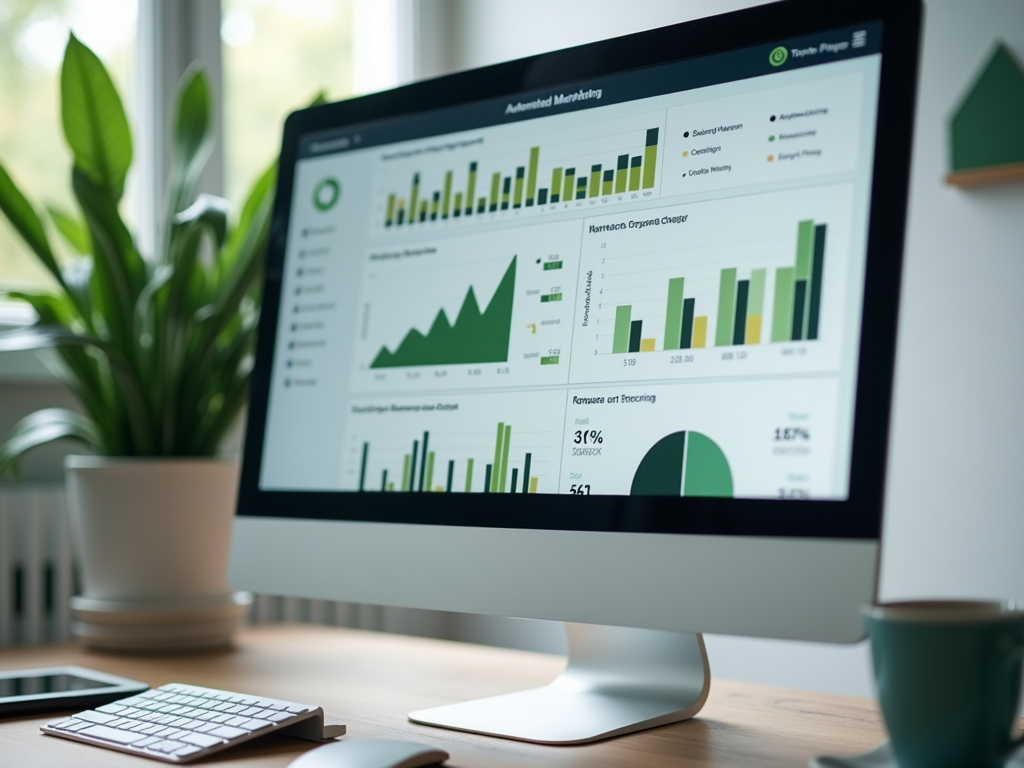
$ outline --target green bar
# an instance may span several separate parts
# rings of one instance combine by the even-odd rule
[[[582,176],[577,178],[576,191],[576,200],[586,199],[587,193],[587,182],[586,177]]]
[[[467,461],[467,467],[465,489],[466,494],[472,492],[472,480],[474,464],[474,459],[470,457]]]
[[[381,492],[385,492],[388,488],[388,482],[387,478],[388,474],[388,470],[384,468],[382,475]]]
[[[540,359],[540,363],[542,366],[547,365],[557,365],[559,362],[559,358],[558,354],[553,356],[542,356]]]
[[[639,352],[642,338],[642,320],[632,320],[630,324],[630,331],[628,352],[631,353]]]
[[[716,335],[715,346],[727,346],[732,344],[736,291],[736,280],[737,272],[736,268],[721,269]]]
[[[518,468],[512,468],[511,481],[509,493],[516,493],[518,484]]]
[[[397,212],[396,225],[402,225],[404,221],[405,210],[403,201],[399,201],[399,206]]]
[[[762,268],[751,271],[747,316],[763,315],[764,303],[764,297],[766,281],[766,269]]]
[[[511,184],[511,177],[505,177],[503,184],[501,202],[501,209],[506,211],[509,207]]]
[[[813,220],[805,220],[798,223],[798,235],[795,280],[805,279],[810,277],[813,254],[814,224]]]
[[[452,181],[452,172],[448,170],[445,174],[442,203],[441,215],[442,219],[447,219],[449,216]]]
[[[499,422],[497,429],[495,452],[493,467],[495,468],[500,467],[502,452],[502,446],[505,426],[503,422]],[[490,492],[497,492],[498,475],[497,468],[490,473]]]
[[[573,199],[575,186],[575,168],[568,168],[565,172],[562,201],[570,201]]]
[[[560,191],[562,187],[562,176],[563,168],[553,168],[552,174],[550,203],[558,203],[560,199]]]
[[[826,225],[820,224],[815,227],[814,253],[808,313],[806,339],[813,340],[818,338],[822,281],[823,277],[823,265],[826,231]]]
[[[430,492],[433,488],[432,481],[435,462],[435,452],[431,451],[428,456],[428,460],[427,460],[425,484],[421,481],[421,486],[425,486],[425,491]]]
[[[531,207],[534,203],[536,188],[537,171],[539,159],[539,147],[532,147],[530,153],[529,168],[527,178],[526,205]]]
[[[411,458],[409,454],[405,454],[403,461],[403,470],[401,487],[401,491],[405,492],[409,490],[409,478],[411,463]]]
[[[694,323],[695,305],[695,298],[689,298],[684,300],[683,309],[682,325],[679,346],[680,349],[689,349],[692,345],[693,327]]]
[[[420,174],[416,173],[413,178],[413,180],[410,197],[409,214],[409,218],[408,220],[410,224],[414,222],[417,209],[417,205],[419,193],[420,178]]]
[[[792,321],[791,336],[792,340],[797,341],[803,339],[804,323],[806,315],[807,293],[808,284],[806,279],[797,279],[794,284],[793,315]]]
[[[543,266],[543,271],[557,270],[562,269],[563,263],[562,261],[553,261],[549,262],[545,262]]]
[[[408,491],[416,491],[416,483],[415,478],[418,453],[419,441],[414,440],[410,463],[409,486]]]
[[[369,442],[364,442],[362,448],[362,453],[359,486],[359,491],[363,491],[365,486],[365,479],[367,466],[369,445]]]
[[[529,487],[530,473],[532,457],[531,453],[527,452],[525,456],[523,474],[522,493],[528,493]]]
[[[511,425],[505,426],[500,465],[498,492],[504,493],[506,491],[508,467],[509,452],[511,429]]]
[[[451,493],[452,489],[454,472],[455,460],[449,460],[447,478],[446,492]]]
[[[541,206],[545,205],[548,201],[548,188],[540,188],[537,192],[537,205]]]
[[[523,193],[523,187],[525,168],[520,166],[516,170],[513,208],[518,208],[522,207]]]
[[[425,200],[420,201],[419,222],[423,222],[427,220],[428,202]]]
[[[475,196],[475,191],[477,172],[477,162],[470,162],[466,195],[465,199],[466,203],[465,211],[465,215],[470,215],[474,212],[472,207]]]
[[[603,173],[602,187],[601,196],[607,196],[611,195],[613,191],[614,171],[612,170],[605,170]]]
[[[631,315],[631,305],[624,305],[616,307],[612,352],[616,354],[628,352]]]
[[[683,304],[684,278],[671,278],[669,282],[666,309],[666,315],[664,345],[664,350],[672,350],[679,349],[681,333]]]
[[[620,194],[626,191],[628,175],[629,154],[617,156],[617,166],[615,174],[615,193]]]
[[[424,482],[426,477],[426,471],[428,460],[428,452],[429,432],[425,431],[423,435],[422,454],[420,468],[420,472],[418,489],[420,492],[424,491],[425,486]],[[427,484],[426,489],[429,490],[429,484]],[[415,446],[414,448],[414,460],[415,458]]]
[[[386,228],[392,226],[394,213],[395,201],[395,194],[389,194],[387,204],[385,224]]]
[[[741,280],[737,282],[736,294],[735,317],[734,323],[733,344],[738,345],[744,344],[746,340],[746,323],[748,311],[749,285],[749,280]]]
[[[432,195],[431,208],[430,219],[435,220],[437,219],[439,207],[440,193],[436,191]]]
[[[492,176],[490,194],[490,201],[489,210],[493,212],[497,210],[499,199],[500,173],[494,173]]]
[[[562,300],[562,293],[556,293],[552,294],[541,295],[540,299],[542,303],[554,302],[558,302]]]
[[[454,194],[454,206],[453,217],[460,217],[462,213],[462,209],[463,193],[459,192]]]
[[[485,213],[487,206],[487,197],[481,197],[478,199],[477,212],[479,214]]]
[[[494,477],[492,471],[492,465],[488,463],[485,467],[485,475],[483,492],[487,493],[492,491],[492,486]]]
[[[629,191],[636,191],[640,189],[641,175],[641,166],[642,160],[641,156],[635,156],[631,158],[629,174]]]
[[[387,490],[390,491],[394,491],[394,483],[392,482],[393,483],[388,483]]]
[[[643,188],[648,189],[654,187],[655,183],[656,161],[659,128],[648,129],[645,145],[643,165]]]
[[[600,163],[592,166],[590,177],[588,197],[596,197],[600,194],[601,178],[601,167]]]
[[[795,269],[790,267],[776,269],[773,305],[773,314],[771,342],[782,342],[789,341],[791,337]]]

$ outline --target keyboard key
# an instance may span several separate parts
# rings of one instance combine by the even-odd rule
[[[236,716],[231,719],[226,721],[225,724],[229,726],[236,727],[242,726],[242,724],[248,722],[249,718],[244,717],[240,716]]]
[[[196,719],[190,719],[185,723],[180,726],[180,727],[187,730],[194,730],[199,727],[207,723],[203,721]]]
[[[215,712],[204,712],[201,714],[196,716],[196,719],[199,720],[208,722],[219,716],[219,714]]]
[[[86,728],[91,726],[92,724],[88,722],[76,720],[73,724],[68,726],[62,729],[71,732],[78,732]]]
[[[199,733],[205,733],[214,730],[220,726],[214,723],[206,723],[194,730]]]
[[[217,736],[222,738],[228,740],[244,735],[246,731],[237,728],[226,726],[221,726],[216,729],[209,732],[211,736]]]
[[[138,730],[138,732],[148,735],[152,735],[165,729],[164,726],[152,724],[150,724]]]
[[[115,728],[122,728],[127,725],[129,725],[132,721],[127,718],[119,718],[112,721],[106,724],[110,727]]]
[[[201,751],[200,747],[188,745],[176,750],[173,754],[177,757],[184,757],[195,753]]]
[[[214,736],[200,733],[190,733],[180,739],[184,742],[206,748],[223,743],[223,740]]]
[[[108,704],[96,708],[96,711],[103,712],[103,713],[116,715],[129,708],[123,705],[115,704]]]
[[[159,752],[168,753],[173,752],[184,745],[182,742],[170,740],[165,740],[156,743],[149,746],[148,749]]]
[[[147,737],[139,741],[133,743],[132,746],[138,748],[144,748],[158,742],[162,741],[161,737],[147,736]]]
[[[309,712],[314,711],[312,707],[300,705],[290,705],[287,707],[287,711],[293,714],[300,714]]]
[[[97,725],[95,724],[80,731],[80,735],[87,736],[125,745],[144,739],[144,735],[132,732],[121,731],[104,725]]]
[[[244,705],[237,705],[230,708],[222,710],[229,714],[239,714],[239,715],[249,708]]]
[[[237,727],[239,727],[252,732],[271,726],[273,724],[265,720],[255,719],[251,719]]]
[[[266,719],[275,724],[282,722],[295,716],[285,710],[284,712],[272,712],[266,715]]]
[[[262,712],[262,709],[258,707],[252,706],[238,713],[240,716],[253,717]]]
[[[105,724],[118,719],[117,716],[103,713],[91,710],[87,710],[76,714],[74,717],[77,719],[86,721],[97,724]]]
[[[72,718],[61,721],[47,724],[49,727],[59,729],[64,729],[68,726],[78,722]]]

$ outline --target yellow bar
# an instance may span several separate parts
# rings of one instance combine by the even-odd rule
[[[694,319],[693,335],[692,348],[705,348],[707,337],[707,316],[699,316]]]
[[[655,338],[647,338],[641,340],[640,347],[640,351],[643,352],[655,351]]]
[[[530,478],[529,493],[536,493],[537,489],[538,477],[534,476]]]
[[[434,491],[435,492],[444,492],[444,490],[445,490],[443,486],[435,486]]]
[[[762,315],[752,315],[747,318],[745,341],[746,344],[759,344],[761,335]]]

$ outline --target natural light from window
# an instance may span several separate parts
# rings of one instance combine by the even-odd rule
[[[70,156],[60,126],[59,91],[60,69],[69,29],[98,54],[112,74],[132,123],[132,103],[137,7],[137,0],[0,0],[0,160],[25,194],[39,207],[50,205],[71,211],[75,209],[70,189]],[[48,285],[48,276],[6,221],[0,215],[0,287]],[[63,255],[62,244],[51,226],[51,239]]]
[[[226,196],[239,207],[252,182],[276,156],[280,148],[282,125],[288,113],[307,104],[322,89],[332,102],[352,93],[351,41],[352,13],[350,0],[224,0],[222,4],[222,38],[224,45],[224,115]]]

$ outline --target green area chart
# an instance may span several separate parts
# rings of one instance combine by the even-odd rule
[[[634,475],[630,494],[638,496],[694,496],[731,498],[733,494],[733,483],[731,471],[725,455],[719,446],[707,436],[695,431],[679,431],[662,438],[649,450],[641,461]]]
[[[470,286],[454,324],[450,322],[443,308],[438,312],[429,330],[425,335],[415,328],[411,329],[393,352],[386,347],[382,347],[370,365],[372,369],[415,366],[507,362],[512,316],[517,258],[513,258],[486,308],[481,313],[474,289]]]

